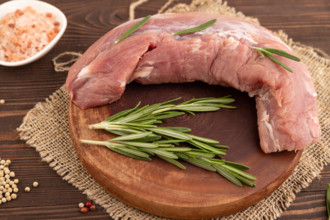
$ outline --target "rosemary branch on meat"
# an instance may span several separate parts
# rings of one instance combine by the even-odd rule
[[[287,70],[292,73],[294,71],[274,57],[273,54],[274,54],[293,60],[299,62],[300,60],[299,58],[286,52],[285,51],[273,48],[269,48],[251,47],[254,49],[260,54],[260,57],[258,58],[262,59],[266,56],[270,59],[277,64],[278,64]]]
[[[245,172],[249,167],[242,164],[232,162],[224,160],[228,146],[221,145],[218,140],[211,139],[190,134],[191,129],[186,127],[160,127],[156,125],[162,123],[162,120],[182,115],[187,113],[194,114],[197,112],[207,112],[216,111],[222,108],[236,108],[231,105],[235,100],[229,96],[225,96],[220,98],[202,98],[194,99],[178,104],[173,104],[181,98],[179,98],[156,104],[140,107],[140,102],[133,108],[125,110],[113,115],[100,123],[89,125],[89,129],[102,129],[119,136],[106,141],[81,140],[82,143],[100,145],[120,154],[136,159],[150,161],[152,156],[156,156],[182,169],[186,168],[179,160],[184,161],[204,169],[216,172],[238,186],[244,184],[248,186],[256,186],[252,181],[257,179],[254,176]],[[187,145],[180,146],[183,142]]]
[[[173,33],[171,34],[174,35],[179,35],[192,33],[200,31],[205,29],[213,25],[217,20],[218,19],[213,19],[211,20],[206,22],[198,26],[183,30]]]
[[[122,40],[126,38],[130,35],[132,34],[145,24],[151,17],[151,15],[147,16],[141,20],[129,29],[115,41],[115,44],[119,43]]]

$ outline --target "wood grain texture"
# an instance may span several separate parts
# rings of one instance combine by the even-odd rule
[[[265,154],[260,150],[257,125],[255,101],[246,94],[232,89],[198,83],[149,85],[145,86],[133,83],[127,86],[125,92],[120,100],[110,105],[83,110],[73,104],[70,105],[69,118],[69,124],[72,141],[77,153],[84,166],[96,181],[113,195],[130,205],[146,212],[165,217],[184,219],[209,218],[231,214],[249,207],[272,193],[290,174],[298,162],[302,152],[285,152],[269,154]],[[182,126],[192,128],[192,134],[214,139],[220,140],[220,144],[230,146],[225,159],[231,161],[241,163],[250,167],[249,173],[257,177],[256,187],[238,187],[213,172],[206,171],[185,163],[187,170],[181,170],[174,166],[156,158],[149,162],[139,161],[119,155],[104,147],[80,143],[80,139],[105,141],[113,137],[106,132],[92,130],[88,129],[88,125],[98,123],[119,111],[134,107],[140,100],[143,105],[157,103],[180,97],[185,101],[195,98],[208,97],[221,97],[229,94],[233,96],[237,109],[224,109],[211,113],[200,113],[195,116],[187,115],[167,120],[161,126]]]
[[[18,195],[18,199],[12,202],[0,205],[0,219],[108,219],[107,213],[98,206],[96,211],[85,214],[81,214],[78,210],[78,203],[86,200],[86,196],[69,184],[61,179],[46,163],[42,162],[37,152],[19,139],[16,129],[21,123],[24,116],[36,103],[42,101],[62,85],[66,77],[66,73],[56,73],[50,59],[65,51],[83,52],[95,41],[106,32],[121,23],[126,21],[128,17],[128,7],[132,0],[97,0],[93,1],[81,0],[45,0],[59,8],[66,14],[69,24],[66,32],[57,45],[43,58],[29,65],[16,68],[0,67],[0,99],[6,99],[6,104],[0,106],[0,157],[10,159],[14,162],[11,167],[21,181],[18,186],[21,190]],[[274,30],[283,29],[293,40],[321,49],[330,55],[330,0],[279,0],[275,1],[267,0],[248,1],[244,0],[228,0],[228,5],[232,6],[250,16],[258,17],[262,25]],[[325,196],[326,184],[330,182],[330,166],[327,166],[321,174],[321,178],[313,181],[310,186],[297,194],[295,200],[279,219],[283,220],[292,219],[326,219]],[[138,7],[136,16],[139,17],[155,13],[167,0],[153,0],[148,3]],[[39,180],[40,186],[29,193],[25,193],[22,189],[27,185],[31,185],[34,180]],[[0,0],[0,4],[6,1]]]

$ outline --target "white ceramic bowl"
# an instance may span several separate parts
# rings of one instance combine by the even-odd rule
[[[34,9],[39,13],[49,12],[52,13],[55,18],[60,24],[59,29],[59,33],[55,36],[51,42],[40,51],[34,55],[24,60],[13,62],[9,62],[0,60],[0,65],[7,66],[21,66],[35,61],[43,56],[53,48],[62,36],[66,29],[67,25],[67,20],[65,16],[62,11],[48,3],[37,0],[13,0],[4,3],[0,5],[0,20],[8,13],[16,11],[18,9],[23,9],[28,6],[30,6]]]

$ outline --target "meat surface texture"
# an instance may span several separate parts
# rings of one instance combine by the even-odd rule
[[[273,55],[279,60],[291,68],[293,73],[288,72],[284,68],[267,58],[261,59],[257,51],[250,47],[273,48],[280,49],[294,55],[289,47],[270,31],[262,27],[236,18],[200,13],[185,13],[181,14],[164,14],[152,16],[150,20],[136,32],[117,44],[113,43],[140,19],[127,22],[110,31],[93,44],[71,68],[67,77],[66,86],[73,102],[83,109],[111,103],[119,99],[125,90],[125,85],[135,80],[141,84],[177,83],[199,81],[214,85],[230,86],[256,97],[256,103],[260,143],[262,150],[266,153],[288,150],[298,150],[302,149],[311,143],[319,141],[321,134],[317,113],[317,103],[316,94],[309,71],[303,62],[296,62],[279,56]],[[172,36],[172,33],[197,26],[214,18],[218,21],[207,29],[190,34]]]

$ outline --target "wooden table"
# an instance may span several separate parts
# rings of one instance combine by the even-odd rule
[[[18,199],[8,203],[0,205],[0,219],[69,219],[106,219],[109,215],[98,205],[96,211],[83,214],[79,212],[78,203],[86,201],[86,196],[66,182],[51,169],[47,163],[41,161],[38,153],[19,138],[16,128],[19,127],[25,114],[37,103],[42,101],[60,87],[66,80],[66,72],[55,72],[51,59],[60,53],[66,51],[84,51],[97,39],[109,30],[128,19],[128,7],[132,0],[96,0],[92,1],[78,0],[62,1],[46,0],[61,9],[66,15],[68,19],[68,27],[63,37],[53,50],[37,62],[22,67],[10,68],[0,66],[0,99],[5,99],[7,103],[0,105],[0,157],[12,160],[11,169],[16,172],[16,176],[20,179]],[[228,0],[228,4],[247,15],[257,17],[263,25],[273,30],[283,29],[293,40],[321,49],[330,55],[330,0],[279,0],[275,1],[267,0],[256,0],[252,1],[240,0]],[[298,193],[295,200],[279,219],[326,219],[325,194],[327,185],[330,181],[330,165],[323,170],[320,180],[314,180],[309,187]],[[140,17],[156,13],[166,0],[154,0],[138,7],[136,16]],[[39,188],[33,188],[30,193],[23,192],[25,186],[31,185],[34,180],[39,182]],[[0,0],[0,4],[6,1]],[[183,2],[191,2],[187,0]]]

